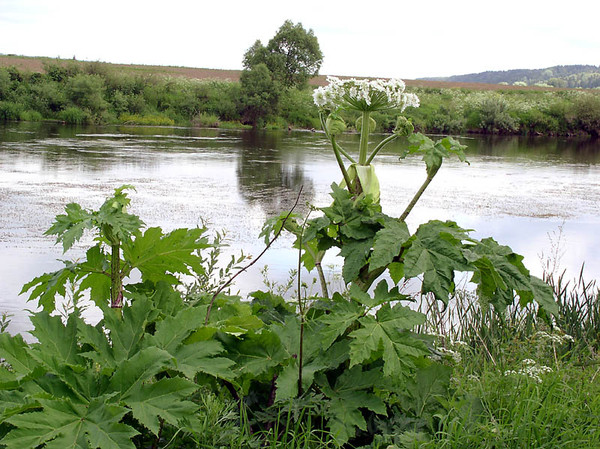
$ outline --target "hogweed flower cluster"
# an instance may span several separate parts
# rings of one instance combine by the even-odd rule
[[[319,108],[333,110],[340,107],[363,111],[373,111],[395,109],[402,111],[407,107],[419,107],[419,100],[416,94],[405,92],[405,83],[399,79],[392,79],[388,80],[380,79],[370,80],[364,79],[358,80],[353,78],[345,80],[329,76],[327,80],[329,85],[317,88],[313,95],[314,102]]]
[[[522,362],[523,367],[517,370],[508,370],[504,372],[504,376],[518,375],[527,377],[533,380],[537,383],[542,383],[541,375],[554,371],[550,367],[543,365],[538,365],[534,360],[528,359],[524,359]]]

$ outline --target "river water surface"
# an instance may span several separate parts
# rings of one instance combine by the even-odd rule
[[[135,185],[130,211],[140,216],[148,226],[162,226],[164,230],[196,226],[206,221],[211,229],[226,230],[230,243],[227,253],[257,255],[264,247],[259,235],[264,220],[290,208],[302,186],[301,204],[327,205],[330,183],[340,181],[340,173],[323,134],[306,132],[263,132],[178,128],[118,127],[78,128],[52,124],[0,124],[0,280],[0,311],[12,314],[11,331],[24,331],[30,326],[25,309],[36,307],[18,294],[23,284],[38,275],[62,267],[58,259],[72,259],[82,256],[87,240],[64,256],[52,237],[42,235],[68,202],[77,202],[87,208],[98,208],[115,187],[125,184]],[[538,276],[543,271],[540,256],[558,258],[559,267],[575,277],[584,261],[586,279],[600,278],[600,147],[595,141],[542,138],[468,137],[459,138],[468,148],[469,165],[453,160],[445,164],[407,221],[411,230],[429,219],[455,220],[463,227],[473,229],[475,238],[491,236],[524,256],[527,267]],[[424,164],[416,157],[399,161],[400,143],[377,157],[376,168],[381,183],[383,212],[398,217],[425,177]],[[268,265],[271,278],[283,282],[296,264],[297,255],[290,249],[291,237],[280,238],[261,261],[235,285],[242,295],[263,286],[259,268]],[[342,143],[348,150],[359,145],[357,135],[346,135]],[[333,280],[340,261],[332,255],[328,274]]]

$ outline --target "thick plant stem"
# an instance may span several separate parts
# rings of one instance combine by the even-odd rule
[[[120,268],[120,242],[115,244],[111,245],[111,292],[110,290],[111,299],[110,308],[120,309],[123,307],[123,303],[122,282]]]
[[[348,153],[335,141],[336,142],[332,142],[332,143],[337,150],[345,157],[353,164],[357,163],[356,162],[352,156]]]
[[[335,137],[331,137],[331,141],[336,159],[336,160],[341,171],[345,182],[349,191],[354,194],[353,189],[349,175],[345,167],[340,153],[338,149],[335,141]]]
[[[322,291],[322,296],[325,298],[329,298],[327,284],[324,274],[321,262],[325,254],[324,250],[316,253],[307,245],[303,245],[306,252],[308,252],[315,262],[315,267],[317,270]]]
[[[399,216],[400,221],[405,221],[407,217],[410,213],[416,204],[435,176],[437,170],[428,175],[425,181],[419,189],[400,217]]]
[[[327,284],[324,274],[322,266],[321,261],[319,261],[314,263],[317,270],[321,287],[322,291],[322,294],[323,298],[329,298]]]
[[[368,165],[367,160],[368,146],[368,142],[370,130],[369,131],[370,121],[370,111],[362,111],[362,121],[360,142],[359,153],[359,165]]]
[[[391,134],[393,135],[389,136],[380,142],[376,147],[368,158],[365,165],[369,165],[380,150],[386,145],[394,140],[399,136],[395,134]]]

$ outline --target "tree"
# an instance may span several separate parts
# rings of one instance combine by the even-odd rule
[[[240,77],[241,91],[241,101],[244,108],[242,122],[257,126],[261,124],[266,116],[277,113],[278,103],[281,90],[280,83],[272,78],[271,73],[264,63],[260,63],[248,70],[243,71]]]
[[[311,28],[306,32],[301,23],[295,24],[287,19],[275,35],[268,43],[265,48],[259,39],[248,49],[244,56],[243,64],[246,69],[250,70],[260,64],[265,64],[274,79],[286,87],[302,87],[312,77],[317,75],[323,60],[323,56],[317,39]]]

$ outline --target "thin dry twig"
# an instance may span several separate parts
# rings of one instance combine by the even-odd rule
[[[303,188],[303,186],[301,186],[296,199],[292,207],[282,222],[280,228],[274,236],[268,243],[262,252],[254,259],[249,264],[242,268],[235,274],[224,284],[216,291],[212,297],[208,307],[204,325],[207,325],[210,318],[212,307],[217,296],[231,284],[240,274],[244,272],[252,266],[262,257],[275,241],[279,236],[284,228],[286,222],[289,218],[298,204]]]

